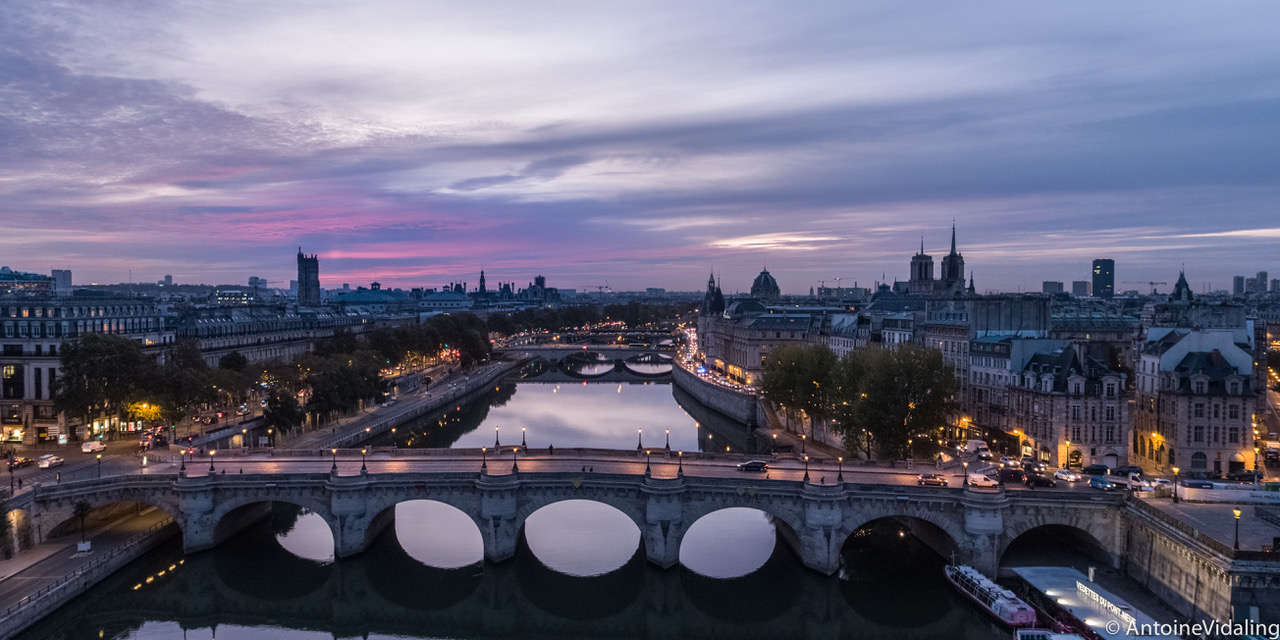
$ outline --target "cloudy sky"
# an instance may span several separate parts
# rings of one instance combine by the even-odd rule
[[[1268,270],[1280,278],[1280,2],[1131,2],[555,2],[291,1],[0,0],[0,263],[28,272],[71,267],[77,282],[153,281],[171,273],[179,282],[236,283],[255,275],[287,287],[297,247],[320,255],[322,285],[438,286],[453,281],[527,281],[542,273],[554,287],[700,289],[713,269],[729,291],[744,290],[765,265],[788,293],[828,284],[904,279],[921,241],[939,263],[954,219],[961,250],[980,290],[1040,290],[1040,281],[1085,279],[1096,256],[1116,259],[1118,281],[1173,281],[1183,264],[1194,288],[1228,288],[1231,275]]]

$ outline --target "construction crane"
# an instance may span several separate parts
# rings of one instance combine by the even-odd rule
[[[1151,295],[1157,295],[1156,285],[1163,285],[1168,283],[1166,282],[1142,281],[1124,281],[1124,283],[1129,284],[1148,284],[1151,288]]]

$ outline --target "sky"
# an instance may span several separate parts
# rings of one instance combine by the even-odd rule
[[[549,2],[297,1],[0,0],[0,263],[25,271],[71,268],[76,283],[142,281],[243,284],[253,275],[285,288],[296,275],[296,251],[319,255],[322,286],[438,287],[454,281],[527,284],[538,274],[559,288],[700,290],[714,272],[727,293],[744,291],[766,266],[786,292],[909,278],[909,259],[923,244],[937,266],[949,249],[951,224],[978,291],[1039,291],[1043,280],[1088,280],[1092,258],[1115,259],[1117,289],[1169,289],[1183,267],[1194,291],[1230,288],[1232,276],[1266,270],[1280,278],[1280,3],[1270,2],[714,2]]]

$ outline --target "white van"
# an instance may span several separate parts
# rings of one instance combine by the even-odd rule
[[[97,453],[105,450],[105,444],[98,440],[90,440],[82,444],[82,453]]]
[[[994,479],[979,473],[971,473],[968,477],[968,485],[976,487],[988,487],[995,488],[999,486],[999,483]]]

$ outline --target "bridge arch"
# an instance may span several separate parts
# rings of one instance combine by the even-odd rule
[[[673,532],[673,542],[677,550],[688,532],[699,520],[708,515],[728,508],[742,508],[760,511],[771,517],[779,535],[797,556],[804,558],[804,544],[802,533],[805,529],[804,519],[801,514],[780,504],[773,500],[760,497],[753,486],[738,493],[721,496],[714,502],[700,502],[684,505],[681,516],[681,526]]]
[[[28,520],[25,526],[27,538],[37,542],[78,532],[80,523],[74,516],[75,505],[84,500],[91,508],[87,524],[101,524],[111,517],[131,512],[136,513],[149,508],[159,509],[176,522],[182,530],[186,529],[185,521],[176,501],[165,500],[163,496],[138,492],[100,491],[52,499],[44,502],[27,514]]]
[[[998,566],[1004,567],[1006,552],[1017,542],[1027,536],[1040,534],[1054,536],[1076,544],[1087,555],[1093,555],[1099,559],[1103,557],[1115,567],[1122,556],[1114,520],[1092,509],[1063,509],[1041,508],[1020,518],[1006,518],[1006,533],[1000,539],[996,555]]]
[[[961,549],[961,543],[967,539],[963,526],[963,514],[948,515],[936,505],[915,501],[894,501],[889,504],[878,504],[869,509],[860,510],[844,519],[837,553],[859,529],[880,521],[897,521],[942,557],[949,558],[950,554]]]
[[[199,539],[195,539],[192,532],[186,535],[184,546],[190,551],[206,549],[222,542],[252,523],[262,519],[269,512],[271,503],[279,502],[293,505],[317,515],[327,524],[335,546],[335,555],[341,555],[343,540],[341,524],[332,512],[328,503],[310,495],[294,495],[288,492],[282,492],[278,495],[263,496],[257,495],[232,495],[218,501],[213,509],[200,517],[201,531],[205,534]]]
[[[512,525],[518,537],[523,534],[528,545],[527,523],[530,517],[548,507],[576,502],[593,503],[607,507],[622,515],[634,525],[638,534],[635,547],[621,550],[626,556],[619,568],[626,565],[630,558],[634,558],[643,546],[644,533],[647,525],[646,516],[634,499],[607,490],[595,495],[578,495],[556,492],[550,495],[539,496],[524,502],[517,510]],[[530,543],[530,549],[536,551]]]

